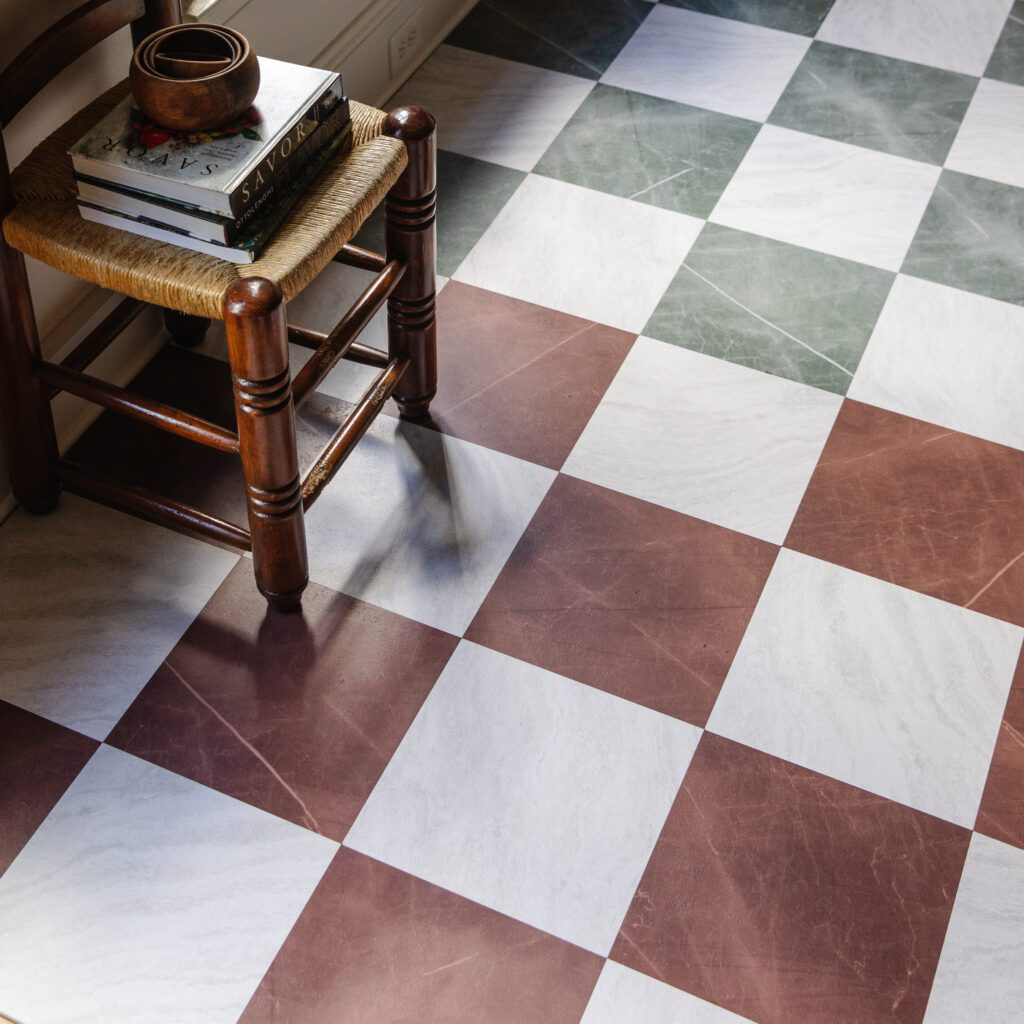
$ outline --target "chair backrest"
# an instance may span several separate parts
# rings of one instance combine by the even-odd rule
[[[132,26],[133,41],[137,43],[151,31],[181,22],[180,0],[88,0],[52,25],[18,54],[0,74],[0,128],[6,126],[33,96],[62,71],[102,40],[128,25]]]

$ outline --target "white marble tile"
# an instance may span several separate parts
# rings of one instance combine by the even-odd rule
[[[725,18],[667,6],[656,6],[600,79],[603,83],[757,121],[766,120],[812,42],[809,38]]]
[[[708,219],[714,222],[893,271],[898,270],[912,241],[942,168],[771,125],[764,125]]]
[[[345,845],[605,956],[609,951],[694,751],[701,730],[690,725],[463,640],[438,681],[345,840]]]
[[[67,1024],[74,1021],[113,1021],[135,1024],[234,1024],[338,847],[332,841],[114,749],[101,747],[0,880],[0,1011],[29,1024]]]
[[[331,588],[458,635],[465,631],[556,475],[553,471],[389,416],[380,416],[360,442],[333,482],[309,512],[306,521],[311,578]]]
[[[1020,383],[1024,378],[1024,307],[903,275],[896,279],[848,393],[851,398],[953,429],[1024,450],[1024,404],[1020,399]]]
[[[973,827],[1024,632],[1021,628],[783,548],[780,553],[709,720],[708,730],[968,828]]]
[[[977,833],[973,834],[924,1019],[926,1024],[964,1024],[969,1021],[987,1024],[1018,1024],[1024,999],[1024,851]]]
[[[390,102],[389,108],[408,103],[428,109],[438,121],[438,145],[443,149],[525,171],[531,170],[594,86],[585,79],[442,44]]]
[[[1019,187],[1024,187],[1024,87],[989,79],[981,79],[945,162],[946,167],[953,170]]]
[[[105,737],[237,561],[237,555],[81,499],[64,494],[57,512],[38,518],[18,510],[0,531],[0,698],[97,739]]]
[[[527,177],[456,272],[453,279],[632,332],[640,332],[658,303],[703,226],[702,220],[555,180],[531,175]]]
[[[819,40],[896,58],[978,76],[982,75],[1012,7],[1013,0],[836,0],[817,35]]]
[[[564,466],[563,472],[773,543],[783,542],[842,402],[840,396],[647,338],[640,338],[634,345]]]
[[[609,960],[605,964],[580,1024],[743,1024],[749,1020],[653,978]]]

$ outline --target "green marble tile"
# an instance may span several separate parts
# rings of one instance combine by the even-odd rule
[[[643,332],[650,337],[839,394],[845,395],[896,274],[836,257],[709,223],[703,230]]]
[[[526,176],[523,172],[439,149],[438,154],[437,272],[443,276],[451,276]],[[356,243],[380,252],[384,252],[384,213],[381,205],[366,222],[355,239]]]
[[[985,72],[985,77],[1024,86],[1024,0],[1019,0],[1014,5]]]
[[[500,57],[597,80],[608,67],[653,7],[649,0],[564,0],[554,3],[549,0],[481,0],[446,39],[448,43]]]
[[[705,218],[709,215],[760,128],[757,123],[638,93],[598,84],[534,168],[536,173],[675,211]]]
[[[905,273],[1024,306],[1024,189],[944,169],[901,270]]]
[[[713,15],[760,25],[789,32],[812,36],[818,31],[835,0],[662,0],[666,4]]]
[[[822,42],[814,41],[767,121],[773,124],[901,156],[937,164],[943,163],[975,91],[977,78]]]

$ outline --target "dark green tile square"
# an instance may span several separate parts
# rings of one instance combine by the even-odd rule
[[[707,223],[644,330],[646,336],[839,394],[847,391],[895,277],[894,273],[722,226]]]
[[[812,36],[817,32],[835,0],[662,0],[668,5],[799,34]]]
[[[758,123],[638,93],[598,84],[567,124],[535,168],[536,173],[663,208],[706,218],[710,213],[760,129]]]
[[[442,276],[450,277],[483,234],[525,177],[525,173],[451,152],[438,150],[437,271]],[[380,252],[384,252],[384,214],[382,206],[365,222],[356,239],[356,243]]]
[[[901,269],[904,273],[1024,306],[1024,189],[944,169]]]
[[[1014,5],[985,72],[985,77],[1024,86],[1024,0],[1019,0]]]
[[[450,44],[529,64],[597,80],[632,36],[654,5],[646,0],[494,0],[481,0],[446,39]]]
[[[943,163],[975,91],[977,78],[822,42],[814,41],[768,119],[769,123],[897,155],[936,164]]]

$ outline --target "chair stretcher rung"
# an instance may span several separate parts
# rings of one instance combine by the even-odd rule
[[[137,318],[146,307],[145,303],[129,297],[122,300],[75,348],[60,364],[62,368],[78,371],[85,370],[119,335],[123,330]],[[50,399],[59,393],[60,388],[50,387]]]
[[[333,258],[335,262],[365,270],[376,272],[383,270],[387,263],[387,258],[383,255],[352,244],[345,244]]]
[[[59,467],[60,476],[67,490],[175,528],[221,542],[243,551],[251,551],[251,539],[248,531],[193,507],[159,495],[140,487],[120,481],[70,460],[61,460]]]
[[[356,342],[352,342],[342,358],[358,363],[377,367],[382,369],[387,366],[390,358],[387,352]],[[305,327],[288,325],[289,342],[310,349],[318,349],[328,336],[326,333]]]
[[[227,453],[239,453],[239,442],[237,434],[211,422],[70,368],[42,361],[36,364],[35,375],[58,391],[65,391],[120,413],[127,415],[176,435]]]
[[[396,288],[406,270],[405,264],[393,260],[377,275],[315,351],[293,380],[292,389],[296,407],[300,406],[322,381],[353,344],[358,335],[381,308]]]
[[[356,407],[337,430],[307,473],[302,484],[302,497],[304,510],[308,510],[325,487],[329,483],[390,397],[409,364],[409,359],[391,361],[364,394]]]

